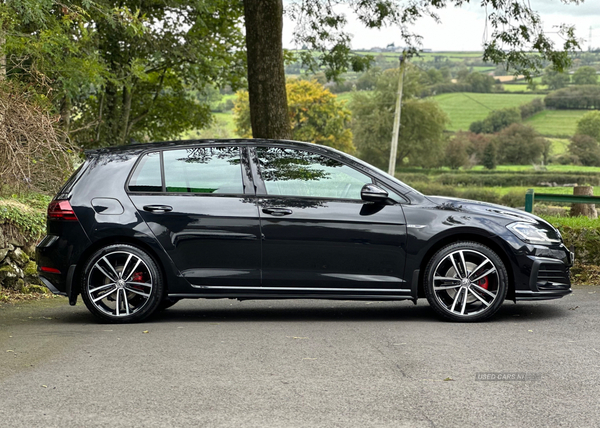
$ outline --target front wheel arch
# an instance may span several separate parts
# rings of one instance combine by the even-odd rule
[[[471,233],[461,233],[447,236],[440,239],[429,248],[421,260],[419,268],[418,289],[418,298],[425,298],[424,281],[424,275],[426,267],[430,259],[442,248],[448,245],[461,241],[469,241],[478,243],[488,247],[496,253],[502,261],[508,273],[508,289],[506,299],[514,301],[515,297],[515,283],[513,265],[506,252],[498,243],[491,239],[482,235]]]

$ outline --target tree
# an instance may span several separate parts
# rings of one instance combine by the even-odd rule
[[[398,142],[397,165],[407,164],[419,166],[430,166],[438,164],[443,153],[444,131],[448,118],[436,102],[430,99],[416,99],[415,96],[421,92],[420,74],[416,68],[408,66],[405,76],[400,132]],[[359,157],[381,168],[387,167],[389,159],[394,113],[390,106],[394,105],[398,80],[398,69],[385,71],[379,80],[375,91],[371,93],[359,92],[353,95],[350,105],[352,112],[352,128]]]
[[[586,135],[591,137],[597,141],[600,141],[600,111],[592,111],[592,112],[585,113],[577,123],[576,134],[582,135]]]
[[[445,155],[443,164],[453,169],[457,169],[468,164],[469,156],[467,152],[470,142],[467,138],[462,135],[457,135],[448,142],[445,149]]]
[[[473,122],[470,126],[469,131],[476,133],[485,133],[489,134],[498,132],[512,124],[521,122],[521,113],[518,107],[511,108],[506,108],[490,112],[486,118],[482,121]]]
[[[352,142],[352,133],[349,127],[351,117],[350,112],[345,106],[345,102],[341,101],[334,95],[317,82],[297,79],[293,79],[287,82],[288,115],[291,125],[291,138],[329,146],[350,153],[354,152],[355,148]],[[234,108],[234,118],[237,128],[236,132],[243,137],[252,137],[254,128],[251,124],[248,92],[240,91],[237,95]]]
[[[520,165],[530,163],[537,163],[543,160],[545,154],[550,146],[549,142],[538,134],[532,127],[518,123],[513,124],[499,132],[496,136],[494,143],[496,147],[500,164],[513,164]]]
[[[597,78],[596,69],[587,65],[576,70],[572,77],[573,84],[578,85],[597,85]]]
[[[287,139],[291,138],[290,120],[287,111],[286,89],[282,43],[283,17],[283,5],[281,0],[244,0],[248,75],[248,82],[250,106],[250,116],[254,138],[280,138]]]
[[[569,84],[570,80],[569,75],[563,72],[557,70],[551,66],[545,69],[542,78],[542,84],[547,85],[550,90],[555,90],[560,89],[564,87]]]
[[[334,79],[347,70],[363,71],[374,59],[357,55],[349,49],[350,36],[344,29],[347,19],[336,6],[341,3],[348,4],[364,25],[370,28],[380,28],[388,26],[400,29],[401,36],[410,53],[416,52],[422,37],[410,31],[412,26],[419,17],[428,16],[438,19],[436,11],[450,5],[461,6],[465,0],[427,0],[406,2],[401,0],[335,0],[329,1],[307,0],[294,0],[285,12],[296,22],[295,37],[298,44],[309,49],[301,54],[302,62],[312,71],[324,69],[328,79]],[[530,7],[528,2],[504,0],[495,1],[479,0],[489,11],[487,24],[491,30],[485,33],[491,35],[484,43],[484,60],[504,64],[518,74],[525,74],[529,79],[547,60],[558,70],[564,70],[570,63],[569,52],[574,52],[579,46],[572,26],[560,25],[559,32],[563,38],[563,45],[558,49],[544,31],[540,16]],[[276,34],[282,20],[276,11],[282,10],[281,0],[243,0],[246,6],[252,3],[261,4],[255,11],[265,19],[256,20],[263,25],[246,25],[247,37],[251,37],[250,32]],[[264,75],[279,82],[277,89],[273,88],[273,93],[282,99],[285,93],[281,66],[270,61],[272,65]],[[279,49],[280,44],[270,38],[261,40],[266,49]],[[285,116],[285,111],[278,107],[270,111],[262,110],[259,114]],[[248,63],[256,64],[262,58],[248,50]],[[251,93],[255,85],[259,88],[265,87],[260,81],[251,78],[249,85]],[[563,2],[577,4],[580,0],[563,0]],[[273,117],[269,118],[263,117],[263,121],[276,121]]]
[[[589,135],[579,134],[573,136],[568,148],[570,154],[577,157],[582,165],[589,166],[600,166],[600,145],[598,141]]]
[[[245,73],[244,37],[241,27],[243,12],[241,4],[224,0],[187,2],[179,0],[151,1],[144,2],[107,0],[58,2],[54,1],[15,0],[3,6],[16,8],[14,31],[7,34],[7,48],[15,62],[9,77],[22,80],[40,75],[51,86],[50,91],[55,108],[61,112],[63,127],[74,141],[85,148],[121,144],[132,140],[141,141],[174,138],[187,129],[203,127],[211,123],[209,107],[197,95],[207,86],[240,85]],[[31,14],[39,18],[26,20]]]
[[[489,170],[495,169],[497,164],[497,152],[495,144],[492,141],[485,146],[483,153],[482,163],[485,168]]]

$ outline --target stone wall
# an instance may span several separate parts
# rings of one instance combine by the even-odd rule
[[[38,286],[42,285],[37,274],[37,267],[34,258],[35,247],[32,242],[27,242],[18,232],[15,228],[8,224],[0,224],[0,287],[17,291],[27,292],[34,291],[43,291]]]

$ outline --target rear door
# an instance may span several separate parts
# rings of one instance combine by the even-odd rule
[[[320,153],[283,147],[257,147],[252,157],[257,165],[258,187],[257,197],[263,237],[263,287],[300,292],[354,290],[402,293],[406,288],[404,278],[406,227],[401,203],[377,206],[361,201],[360,192],[365,183],[372,183],[372,178],[359,170]]]
[[[254,188],[247,163],[246,147],[240,146],[207,146],[203,145],[148,153],[141,158],[130,179],[128,187],[132,201],[182,275],[194,286],[201,288],[255,287],[260,286],[260,270],[261,250],[259,217],[254,197]]]

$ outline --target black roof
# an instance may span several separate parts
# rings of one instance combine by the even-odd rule
[[[251,144],[284,144],[288,146],[305,147],[318,147],[326,150],[337,151],[331,148],[315,144],[290,140],[251,139],[192,139],[188,140],[177,140],[160,142],[140,143],[88,150],[85,152],[87,156],[96,156],[106,154],[128,154],[133,155],[138,154],[144,151],[155,149],[174,148],[181,146],[186,146],[200,144],[236,145]]]

